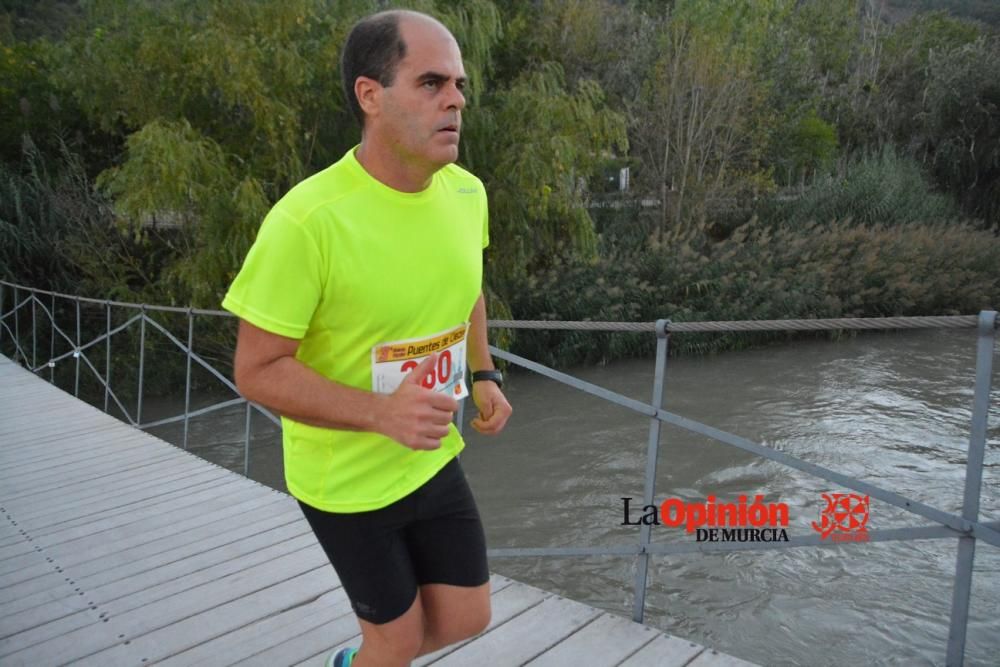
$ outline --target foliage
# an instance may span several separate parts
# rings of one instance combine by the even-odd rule
[[[947,12],[957,17],[981,21],[995,25],[1000,25],[1000,6],[993,0],[892,0],[892,6],[921,11],[930,11]]]
[[[23,173],[0,163],[0,275],[7,280],[22,280],[33,286],[58,288],[72,284],[71,271],[57,252],[67,231],[68,220],[85,212],[78,210],[68,210],[62,204],[75,199],[80,193],[72,176],[53,177],[46,169],[35,146],[29,141],[25,148],[26,165]],[[84,196],[90,194],[85,189]]]
[[[591,81],[581,81],[574,92],[567,90],[560,66],[550,63],[522,75],[509,86],[491,95],[492,109],[478,113],[472,129],[467,150],[468,162],[474,171],[487,174],[486,182],[491,198],[491,276],[502,285],[508,285],[525,271],[545,262],[554,248],[565,242],[583,256],[593,256],[596,247],[593,223],[582,203],[584,197],[578,180],[596,169],[603,149],[609,145],[627,148],[624,120],[618,115],[604,108],[601,88]]]
[[[859,226],[849,221],[812,222],[803,228],[775,227],[759,221],[746,225],[738,235],[713,247],[709,253],[695,251],[688,246],[662,246],[654,252],[630,256],[608,256],[595,263],[567,259],[530,279],[512,305],[515,317],[560,320],[652,321],[663,317],[675,322],[699,321],[969,314],[995,307],[1000,300],[1000,277],[995,268],[1000,258],[1000,247],[994,234],[966,224],[934,221],[896,225]],[[519,334],[515,349],[518,353],[553,364],[575,361],[603,362],[617,357],[650,354],[653,336],[583,332],[535,332]],[[672,336],[671,350],[675,354],[704,353],[757,344],[786,335],[689,334]]]
[[[37,61],[38,46],[34,44],[12,43],[0,46],[0,153],[7,162],[17,162],[21,151],[21,140],[24,133],[43,134],[47,121],[44,114],[39,114],[38,109],[47,107],[46,100],[51,90],[44,72],[40,70]]]
[[[483,3],[487,21],[476,19],[482,35],[479,61],[467,45],[471,41],[456,30],[471,81],[478,81],[476,71],[483,71],[482,94],[471,101],[463,121],[462,162],[485,181],[490,200],[491,246],[488,255],[488,286],[498,296],[494,303],[501,308],[517,280],[534,267],[545,264],[554,246],[565,243],[586,256],[596,252],[594,224],[583,205],[586,193],[583,185],[610,152],[627,150],[628,142],[624,118],[610,109],[601,85],[574,68],[567,78],[564,62],[538,40],[542,22],[551,27],[554,20],[548,11],[558,14],[564,8],[558,3],[511,2],[496,4],[496,17],[485,10],[493,4]],[[449,22],[449,7],[466,7],[466,3],[438,3],[438,13],[453,31],[455,21]]]
[[[805,0],[797,3],[786,3],[775,16],[768,29],[767,38],[760,51],[760,70],[767,85],[768,103],[775,115],[771,129],[768,159],[787,169],[785,150],[787,128],[796,127],[811,117],[834,126],[840,134],[850,107],[849,95],[852,72],[857,65],[861,48],[858,28],[859,8],[856,0]]]
[[[814,110],[810,110],[790,124],[784,131],[775,132],[778,137],[775,141],[778,157],[775,158],[776,167],[783,177],[784,184],[804,183],[806,179],[828,169],[832,166],[837,154],[838,142],[836,128],[819,117]]]
[[[760,207],[760,215],[765,220],[799,227],[812,222],[825,223],[837,220],[849,220],[862,225],[894,225],[954,219],[959,217],[959,210],[948,196],[933,192],[918,163],[911,158],[900,156],[892,149],[887,147],[877,154],[863,156],[847,162],[841,173],[824,176],[797,196],[793,195],[790,201],[775,197]]]
[[[693,1],[677,3],[668,23],[661,32],[658,44],[659,54],[646,80],[633,117],[636,144],[645,166],[646,185],[661,197],[661,214],[656,235],[661,241],[669,229],[675,239],[706,226],[708,197],[738,196],[749,190],[769,189],[770,177],[760,162],[770,118],[764,107],[766,88],[757,73],[757,55],[763,47],[772,15],[780,12],[780,2],[747,3],[731,0],[715,3]]]
[[[29,140],[25,145],[23,170],[14,171],[0,164],[0,275],[34,287],[128,301],[155,301],[161,294],[156,288],[157,279],[172,258],[169,243],[157,234],[135,236],[116,227],[109,202],[96,191],[86,172],[82,159],[65,144],[60,144],[60,168],[56,173],[49,170],[39,149]]]
[[[172,304],[184,303],[186,298],[197,304],[213,305],[220,297],[218,287],[232,280],[259,223],[270,207],[258,181],[247,176],[237,181],[239,171],[230,164],[220,146],[195,132],[186,121],[171,123],[153,121],[128,138],[127,158],[121,166],[105,171],[97,182],[116,201],[116,212],[123,218],[119,225],[140,239],[148,233],[146,229],[165,225],[178,228],[171,245],[177,259],[166,273],[161,298]],[[171,160],[162,160],[163,155],[171,155]]]
[[[953,18],[942,12],[915,15],[899,25],[886,37],[883,48],[883,72],[879,92],[879,112],[886,120],[888,133],[885,138],[907,145],[915,146],[925,141],[927,131],[921,122],[932,58],[974,42],[980,34],[979,28],[970,23]]]
[[[0,0],[0,39],[8,39],[29,42],[39,38],[57,38],[62,36],[68,27],[72,25],[78,20],[81,10],[80,3],[73,0],[33,0],[29,3],[22,0]]]
[[[0,160],[13,168],[22,162],[25,135],[30,136],[30,141],[42,154],[57,157],[62,154],[62,143],[78,151],[88,141],[95,139],[95,134],[81,117],[71,98],[58,89],[50,79],[51,57],[55,47],[43,40],[28,42],[0,39]],[[93,156],[93,151],[88,150],[82,153],[89,159]]]
[[[931,153],[934,172],[940,182],[950,190],[957,193],[969,212],[986,220],[996,227],[1000,227],[1000,77],[1000,37],[981,37],[975,41],[931,59],[929,79],[925,97],[925,120],[927,127],[927,144]]]
[[[0,272],[31,284],[124,300],[217,308],[268,208],[296,182],[340,158],[360,137],[339,87],[338,55],[348,30],[358,18],[375,10],[403,5],[437,15],[457,36],[470,78],[460,161],[484,180],[490,198],[491,238],[485,287],[493,316],[581,319],[697,319],[962,310],[997,297],[985,260],[995,261],[996,237],[970,229],[1000,225],[1000,45],[992,29],[955,16],[986,16],[977,0],[603,0],[247,0],[115,0],[0,2]],[[649,350],[632,335],[520,334],[513,344],[547,355],[597,360]],[[612,207],[592,216],[589,205],[609,164],[631,167],[631,192],[601,194]],[[763,339],[701,336],[675,340],[675,349],[709,351]],[[934,6],[951,12],[918,12],[900,23],[898,8]]]

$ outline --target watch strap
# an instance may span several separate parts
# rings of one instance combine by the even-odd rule
[[[502,388],[503,384],[503,376],[501,371],[497,370],[481,370],[472,372],[472,382],[485,381],[492,381]]]

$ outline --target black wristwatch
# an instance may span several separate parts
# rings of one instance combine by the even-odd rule
[[[503,384],[503,376],[501,372],[497,370],[483,370],[472,372],[472,382],[485,381],[492,381],[496,383],[498,387],[502,388]]]

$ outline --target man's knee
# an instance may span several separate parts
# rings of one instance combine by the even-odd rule
[[[428,623],[425,632],[443,645],[455,643],[478,635],[487,628],[491,620],[491,607],[487,598],[486,603],[462,610],[463,613],[444,616],[435,618],[433,623]]]
[[[469,637],[477,635],[484,631],[489,625],[491,621],[491,605],[488,603],[475,613],[470,615],[468,627],[466,629]]]

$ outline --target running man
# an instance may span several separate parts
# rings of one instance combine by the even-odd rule
[[[488,244],[487,203],[482,181],[453,163],[457,160],[466,78],[459,46],[446,28],[428,15],[400,10],[371,15],[353,26],[340,61],[346,97],[362,127],[362,142],[339,161],[294,187],[272,209],[222,305],[241,318],[234,366],[237,386],[245,397],[282,414],[285,479],[342,582],[362,629],[361,645],[330,656],[327,665],[365,667],[407,665],[416,657],[480,633],[490,621],[490,596],[484,534],[476,505],[456,456],[465,445],[452,422],[459,400],[470,393],[479,411],[471,425],[483,434],[498,434],[512,413],[488,350],[482,282],[482,250]],[[467,369],[473,372],[471,388],[464,382]]]

